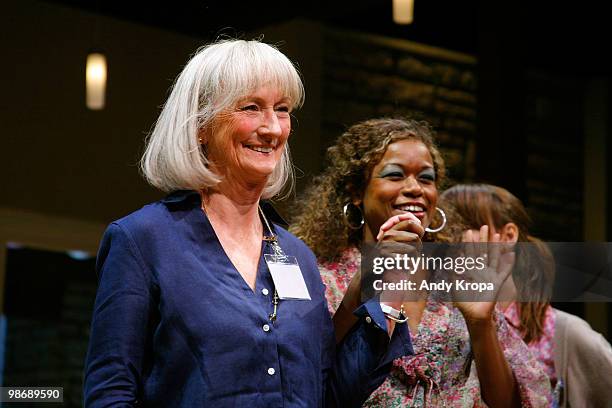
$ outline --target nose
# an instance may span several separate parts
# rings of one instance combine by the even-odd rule
[[[258,130],[258,133],[263,136],[274,137],[280,137],[282,133],[280,122],[278,118],[274,109],[264,110],[264,112],[261,125]]]
[[[417,197],[423,195],[423,189],[421,185],[418,181],[414,176],[406,177],[404,184],[401,190],[402,194],[413,197]]]

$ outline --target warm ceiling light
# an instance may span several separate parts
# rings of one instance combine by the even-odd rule
[[[412,24],[413,20],[414,0],[393,0],[393,21],[397,24],[405,24],[403,25]]]
[[[105,96],[107,77],[107,67],[105,55],[95,52],[97,53],[91,53],[87,56],[86,71],[86,106],[92,110],[100,110],[104,108],[105,104]]]

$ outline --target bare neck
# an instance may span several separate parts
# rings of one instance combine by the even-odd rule
[[[209,219],[214,220],[214,224],[222,227],[226,230],[233,231],[245,231],[250,229],[249,226],[260,226],[258,213],[259,195],[253,195],[245,194],[240,197],[233,195],[224,194],[217,191],[213,191],[202,195],[203,208],[206,212]]]
[[[240,196],[233,194],[226,194],[224,190],[214,190],[202,195],[202,206],[214,231],[227,256],[251,290],[255,288],[263,234],[263,226],[258,214],[259,194],[250,194],[246,191]]]
[[[376,244],[376,240],[374,235],[370,229],[368,224],[365,221],[363,228],[362,242],[367,244],[374,245]]]

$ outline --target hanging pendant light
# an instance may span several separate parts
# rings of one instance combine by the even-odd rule
[[[393,0],[393,20],[396,24],[407,25],[413,23],[414,0]]]
[[[87,56],[86,69],[86,107],[92,110],[102,110],[105,105],[105,97],[107,77],[107,65],[105,55],[100,52],[92,52]]]

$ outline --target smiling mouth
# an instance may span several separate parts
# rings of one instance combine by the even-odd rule
[[[413,214],[418,218],[422,220],[424,219],[426,212],[425,206],[412,204],[410,205],[397,205],[393,207],[396,210],[402,212],[409,212]]]
[[[418,205],[403,205],[399,206],[394,206],[394,208],[402,211],[415,213],[416,212],[424,212],[425,210],[424,206]]]
[[[257,152],[266,154],[271,153],[274,149],[273,147],[255,146],[246,145],[245,147],[249,149]]]

